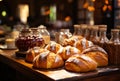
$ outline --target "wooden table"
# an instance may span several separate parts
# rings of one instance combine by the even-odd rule
[[[10,80],[8,81],[26,81],[24,80],[29,81],[119,81],[120,79],[120,69],[117,67],[113,66],[109,66],[105,67],[97,68],[97,70],[95,71],[84,73],[76,73],[70,72],[65,70],[64,67],[62,68],[51,70],[44,70],[40,69],[38,70],[33,68],[32,65],[32,64],[25,62],[24,58],[17,58],[15,55],[15,51],[17,50],[0,50],[0,64],[1,62],[0,67],[0,81],[2,80],[6,81]]]

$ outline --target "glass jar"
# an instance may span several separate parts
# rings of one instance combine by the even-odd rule
[[[119,33],[119,29],[111,29],[111,36],[110,40],[108,44],[109,46],[107,51],[109,55],[109,64],[112,65],[120,65],[120,53],[119,55],[120,51],[120,46]]]
[[[99,42],[96,44],[98,45],[103,48],[103,49],[108,50],[109,44],[108,46],[109,39],[107,37],[107,26],[105,25],[101,25],[101,28],[99,25]]]
[[[93,25],[91,28],[90,41],[91,41],[95,44],[97,44],[99,42],[98,31],[98,26],[97,25]]]
[[[106,32],[107,34],[107,27],[103,26],[105,27],[101,26],[103,27],[99,27],[99,42],[102,43],[106,43],[110,40],[107,38]]]
[[[45,42],[45,44],[48,44],[50,41],[50,34],[44,25],[40,25],[38,28],[40,33],[42,36]]]
[[[120,43],[119,36],[119,29],[111,29],[111,37],[109,43],[119,44]]]
[[[70,29],[60,29],[59,38],[59,42],[62,46],[64,39],[69,38],[72,36],[72,35],[69,30]]]
[[[82,24],[80,25],[81,29],[81,33],[83,37],[85,36],[85,32],[87,28],[87,24]]]
[[[90,40],[90,37],[92,29],[92,25],[87,25],[87,27],[84,33],[85,33],[84,35],[84,39],[85,38],[88,40]]]
[[[31,28],[31,32],[32,36],[31,34],[32,38],[32,41],[31,48],[36,47],[38,47],[43,48],[45,45],[45,39],[44,41],[43,37],[40,32],[38,28]]]
[[[82,36],[82,33],[80,25],[74,25],[74,31],[73,35],[78,36]]]
[[[17,37],[15,43],[16,46],[19,50],[20,51],[24,52],[31,48],[35,47],[36,46],[43,47],[44,45],[44,41],[42,37],[41,36],[40,34],[39,36],[39,31],[38,30],[33,28],[34,29],[25,28],[21,30],[23,31],[20,32],[18,39]]]

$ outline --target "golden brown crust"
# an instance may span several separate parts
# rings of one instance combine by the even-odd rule
[[[66,60],[73,55],[77,54],[81,54],[81,51],[78,49],[74,47],[70,46],[65,46],[67,47],[63,47],[56,53],[59,55],[65,60]]]
[[[92,42],[87,40],[87,39],[84,38],[80,40],[75,42],[73,46],[77,48],[82,51],[87,48],[94,45],[93,44]]]
[[[62,67],[64,64],[64,62],[62,58],[58,55],[54,53],[49,51],[50,52],[46,51],[48,52],[43,52],[38,55],[34,58],[33,65],[33,67],[38,68],[49,69]]]
[[[97,62],[97,66],[99,67],[100,66],[107,66],[108,64],[108,56],[107,55],[100,52],[90,52],[85,54],[87,55],[95,61]]]
[[[32,63],[34,58],[39,54],[42,52],[48,51],[48,50],[37,47],[35,47],[33,48],[28,50],[26,56],[25,61],[28,62]]]
[[[62,46],[59,44],[53,41],[52,41],[44,48],[52,52],[57,53],[57,52]]]
[[[73,46],[75,42],[80,40],[84,37],[80,36],[72,36],[71,38],[67,39],[65,39],[62,45],[65,46],[69,46],[67,45]]]
[[[89,57],[85,55],[75,55],[71,57],[65,62],[65,69],[69,71],[78,72],[86,72],[96,70],[97,64],[96,62]]]
[[[96,45],[92,45],[94,46],[91,46],[81,52],[84,54],[86,54],[88,52],[93,52],[97,51],[98,53],[98,51],[103,53],[106,54],[108,53],[102,48]]]
[[[93,47],[89,47],[89,48],[84,50],[82,53],[85,54],[91,58],[95,61],[97,62],[97,66],[107,66],[108,64],[108,56],[106,51],[102,48],[98,46],[91,46]]]

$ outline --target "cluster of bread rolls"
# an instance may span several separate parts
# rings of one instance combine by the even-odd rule
[[[33,49],[29,50],[27,55],[26,56],[26,61],[31,62],[33,63],[33,67],[38,68],[42,68],[47,69],[63,67],[67,70],[69,71],[78,72],[86,72],[96,70],[97,67],[103,66],[107,66],[108,62],[108,56],[104,49],[100,47],[95,45],[90,41],[86,40],[86,39],[79,36],[74,36],[68,39],[65,39],[65,40],[62,45],[59,44],[53,41],[52,41],[47,45],[46,45],[44,49]]]

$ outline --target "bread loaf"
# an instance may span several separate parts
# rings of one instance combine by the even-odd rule
[[[86,72],[96,70],[97,64],[95,61],[88,56],[86,55],[74,55],[72,56],[68,59],[66,60],[65,65],[65,69],[69,71],[76,72]]]
[[[48,50],[40,48],[41,47],[36,47],[29,49],[27,52],[26,56],[25,61],[28,62],[32,63],[34,58],[39,54],[43,52],[48,51]]]
[[[91,58],[95,61],[97,62],[97,66],[107,66],[108,64],[108,55],[106,51],[102,48],[98,46],[92,46],[82,51],[83,54],[85,54]]]
[[[81,54],[81,51],[78,49],[74,47],[70,46],[65,46],[67,47],[63,47],[59,50],[58,50],[57,54],[61,56],[64,60],[66,60],[73,55],[77,54]]]
[[[75,42],[73,46],[77,48],[82,51],[87,48],[94,45],[92,42],[87,40],[87,39],[84,38],[80,40]]]
[[[57,53],[57,52],[62,46],[59,44],[53,41],[52,41],[44,48],[52,52]]]
[[[62,57],[52,52],[48,51],[47,52],[43,52],[36,56],[33,61],[33,67],[38,68],[49,69],[62,67],[64,64],[64,62],[62,58],[60,58]]]
[[[64,40],[62,45],[65,46],[69,46],[67,45],[73,46],[73,44],[77,41],[81,40],[83,37],[81,36],[72,36],[71,38],[67,39]]]

